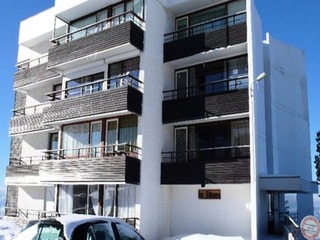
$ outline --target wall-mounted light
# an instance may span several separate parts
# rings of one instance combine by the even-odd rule
[[[253,94],[253,87],[255,83],[260,81],[264,79],[266,77],[266,73],[264,72],[262,72],[262,73],[258,75],[256,79],[251,83],[250,88],[250,95],[252,98]]]

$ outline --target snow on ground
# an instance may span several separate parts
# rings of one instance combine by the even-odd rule
[[[14,237],[18,234],[21,229],[21,227],[15,223],[15,222],[2,219],[0,219],[0,240],[10,240],[14,239]]]

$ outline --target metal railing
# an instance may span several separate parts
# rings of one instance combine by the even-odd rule
[[[209,83],[199,85],[171,90],[163,91],[163,97],[164,101],[169,100],[184,98],[198,96],[202,95],[213,94],[231,91],[242,89],[247,89],[248,87],[248,75],[247,75],[236,78],[225,79],[217,81],[213,81]]]
[[[297,222],[297,215],[294,215],[292,216],[288,214],[283,214],[283,235],[286,240],[293,239],[299,240],[300,229],[299,226],[296,222]]]
[[[140,91],[144,90],[143,89],[143,82],[142,82],[138,79],[128,74],[127,75],[123,75],[106,79],[96,81],[89,83],[84,84],[77,86],[68,88],[61,90],[50,92],[45,94],[51,101],[58,100],[60,100],[64,95],[64,98],[70,98],[74,97],[93,93],[117,88],[126,86],[130,86]]]
[[[170,163],[178,162],[182,162],[205,161],[209,161],[213,162],[216,160],[224,160],[242,158],[246,158],[250,157],[250,145],[243,145],[241,146],[231,146],[217,147],[201,149],[190,150],[182,151],[162,152],[162,156],[163,162],[172,162]]]
[[[199,34],[203,33],[217,30],[224,29],[228,30],[228,27],[236,25],[242,23],[246,22],[246,11],[243,11],[236,14],[228,16],[226,16],[214,19],[215,20],[208,21],[194,25],[190,27],[186,28],[176,31],[168,33],[164,35],[164,39],[165,43],[190,37]]]
[[[120,218],[124,221],[130,225],[137,230],[141,229],[140,228],[140,218],[134,217],[128,217],[126,218]]]
[[[141,148],[130,144],[125,143],[123,144],[118,144],[98,146],[92,146],[77,148],[73,148],[54,150],[49,150],[44,152],[44,155],[34,156],[25,156],[17,158],[10,158],[10,165],[29,165],[38,164],[43,161],[50,160],[72,159],[87,158],[101,158],[111,156],[124,155],[139,159],[141,159]]]
[[[40,155],[38,156],[25,156],[17,158],[13,158],[12,156],[9,160],[10,161],[10,165],[31,165],[38,164],[43,161],[47,160],[45,155]]]
[[[137,158],[140,158],[141,154],[141,148],[126,143],[122,144],[117,144],[101,146],[93,146],[77,148],[72,148],[55,150],[45,151],[45,160],[65,159],[69,159],[90,158],[98,158],[110,156],[121,155],[125,155]]]
[[[5,207],[5,214],[6,216],[22,218],[27,219],[41,219],[45,218],[54,217],[60,216],[61,215],[57,212],[53,211],[48,211],[29,209],[13,208],[9,207]]]
[[[24,61],[17,63],[16,67],[18,72],[24,70],[28,69],[32,67],[38,66],[44,63],[47,63],[48,61],[48,54],[46,54],[42,56],[34,59],[28,59]]]
[[[57,37],[51,40],[51,42],[55,44],[60,45],[77,40],[78,39],[91,35],[95,34],[102,31],[116,26],[129,21],[132,21],[141,27],[144,20],[133,11],[127,11],[127,12],[114,16],[86,26],[69,33]]]
[[[35,210],[33,209],[23,209],[19,208],[5,207],[5,215],[9,217],[14,217],[31,220],[39,220],[48,218],[59,217],[62,215],[68,215],[66,214],[62,214],[58,212],[54,211]],[[125,218],[118,218],[124,221],[136,229],[139,230],[140,226],[140,218],[136,217],[129,217]]]
[[[42,113],[45,107],[47,107],[52,103],[48,102],[44,102],[46,103],[36,104],[38,105],[29,106],[24,108],[20,108],[14,109],[12,111],[14,116],[29,115],[30,115],[38,113]]]

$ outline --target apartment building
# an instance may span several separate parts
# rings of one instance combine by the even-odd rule
[[[105,215],[123,218],[135,225],[147,239],[158,239],[179,234],[197,232],[256,239],[265,234],[281,232],[281,224],[285,210],[284,194],[297,192],[298,220],[313,212],[312,193],[318,190],[312,180],[309,135],[309,122],[304,53],[268,36],[262,40],[261,22],[253,0],[178,0],[174,1],[158,0],[55,0],[55,6],[21,22],[17,69],[14,78],[15,104],[9,130],[12,139],[10,161],[6,171],[7,198],[6,215],[17,215],[32,218],[71,213]]]

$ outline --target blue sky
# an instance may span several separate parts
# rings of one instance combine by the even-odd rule
[[[302,49],[306,52],[306,58],[309,98],[310,125],[311,147],[311,153],[312,161],[315,154],[315,134],[320,128],[320,111],[319,107],[320,73],[320,18],[317,16],[320,11],[320,0],[255,0],[259,12],[263,23],[263,32],[269,31],[273,37],[296,47]],[[0,35],[0,82],[2,91],[0,95],[0,118],[1,122],[0,127],[0,189],[4,185],[5,171],[9,161],[10,139],[8,136],[8,128],[10,119],[12,115],[11,111],[13,107],[14,94],[12,90],[15,67],[17,56],[17,52],[19,25],[20,21],[54,5],[54,0],[0,0],[0,20],[2,28]]]

